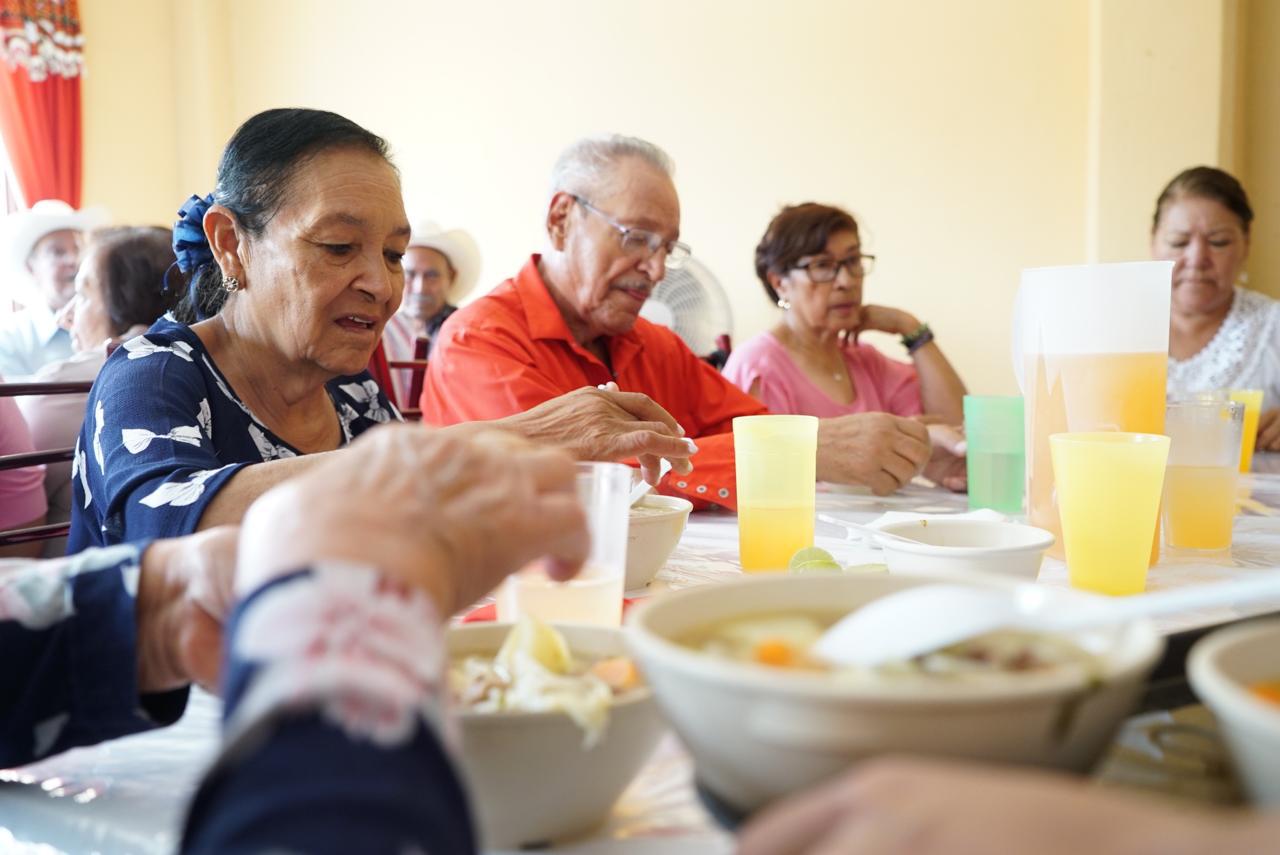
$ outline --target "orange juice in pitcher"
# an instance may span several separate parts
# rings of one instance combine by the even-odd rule
[[[1014,362],[1025,399],[1027,511],[1030,524],[1052,531],[1059,538],[1049,554],[1064,557],[1049,440],[1050,434],[1108,431],[1160,434],[1164,432],[1169,314],[1172,264],[1165,261],[1023,270],[1015,311]],[[1153,532],[1153,564],[1158,554],[1157,532]]]

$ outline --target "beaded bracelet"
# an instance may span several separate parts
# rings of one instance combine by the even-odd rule
[[[908,335],[903,335],[901,341],[909,354],[913,354],[920,349],[934,340],[934,335],[931,329],[927,323],[921,323],[917,329]]]

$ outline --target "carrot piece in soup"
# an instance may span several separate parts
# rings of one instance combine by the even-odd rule
[[[636,687],[640,682],[640,677],[637,669],[633,661],[626,657],[614,657],[597,661],[589,669],[591,673],[606,683],[616,695]]]
[[[1250,686],[1250,690],[1256,697],[1274,704],[1280,705],[1280,680],[1272,680],[1256,683]]]
[[[795,664],[796,658],[796,651],[787,641],[771,638],[759,642],[754,648],[753,657],[756,662],[767,665],[778,667],[789,667]]]

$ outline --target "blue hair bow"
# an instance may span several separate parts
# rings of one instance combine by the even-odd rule
[[[203,216],[214,202],[213,195],[209,194],[203,198],[196,195],[191,196],[178,211],[179,220],[173,226],[172,246],[177,261],[166,271],[163,290],[167,293],[170,289],[169,276],[175,266],[188,277],[189,301],[199,319],[203,319],[199,309],[195,272],[203,265],[213,261],[213,254],[203,230]]]
[[[196,195],[191,196],[178,212],[180,219],[174,224],[172,244],[179,270],[188,275],[214,258],[203,230],[203,217],[214,201],[212,193],[203,198]]]

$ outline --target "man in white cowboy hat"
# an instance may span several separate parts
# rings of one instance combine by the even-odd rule
[[[29,376],[48,363],[68,358],[72,352],[71,338],[67,331],[59,327],[56,315],[74,296],[75,279],[79,266],[81,233],[104,223],[107,218],[100,209],[76,210],[61,200],[40,200],[28,210],[11,214],[0,226],[0,251],[3,255],[4,279],[0,284],[0,300],[16,300],[25,305],[24,309],[0,320],[0,375],[8,379]]]
[[[383,341],[388,360],[427,359],[435,338],[444,322],[457,308],[457,304],[471,289],[479,277],[480,255],[475,241],[466,231],[459,229],[444,231],[432,220],[419,220],[414,223],[408,248],[403,259],[405,290],[399,311],[389,320],[384,330]],[[392,373],[398,400],[404,406],[416,406],[421,384],[421,373],[415,384],[412,371],[398,370]]]

